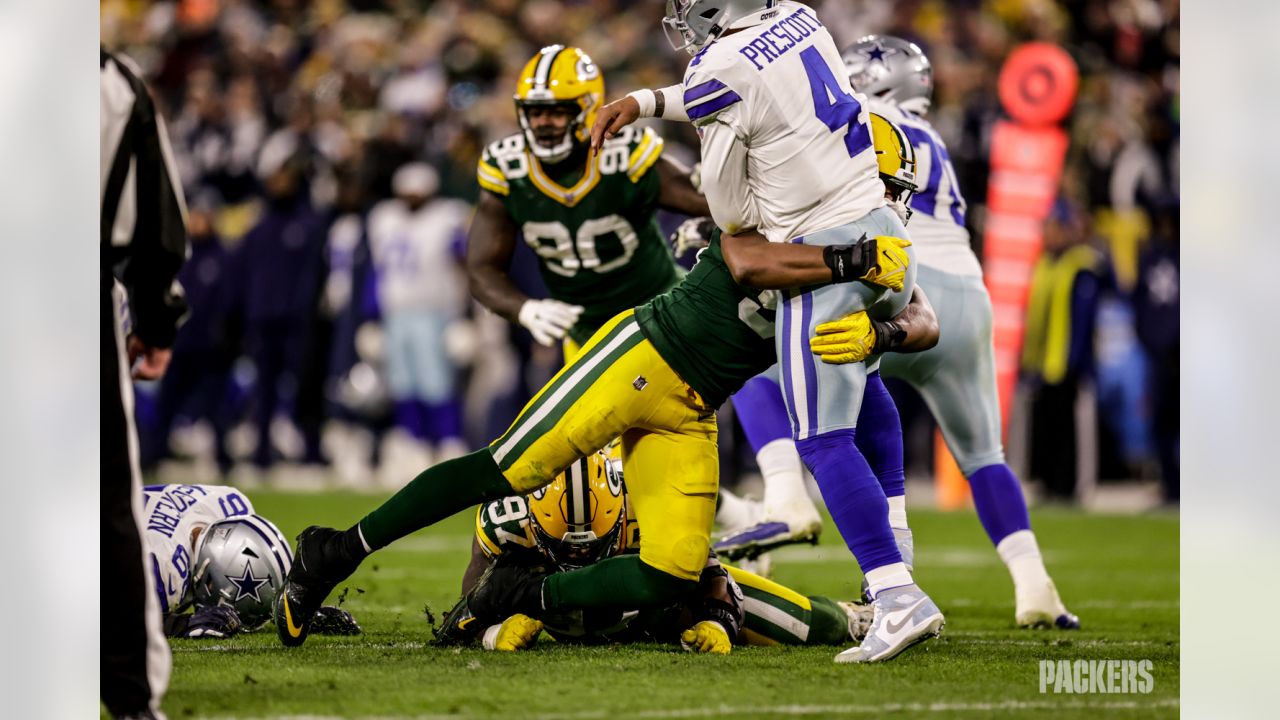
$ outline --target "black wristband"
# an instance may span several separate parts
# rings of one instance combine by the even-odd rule
[[[871,354],[880,354],[893,351],[902,346],[907,337],[907,332],[895,321],[880,322],[875,320],[871,320],[872,327],[875,332],[875,340]]]
[[[665,109],[665,93],[660,89],[652,91],[655,97],[654,117],[659,118],[663,118]]]
[[[863,273],[859,271],[861,263],[856,261],[861,255],[856,245],[830,245],[823,248],[823,256],[824,262],[832,272],[832,281],[836,283],[850,282],[858,279]]]

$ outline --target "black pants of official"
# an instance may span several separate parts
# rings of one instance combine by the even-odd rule
[[[1047,495],[1053,499],[1069,501],[1074,498],[1077,480],[1078,447],[1075,408],[1079,387],[1078,380],[1072,376],[1059,383],[1041,385],[1034,394],[1032,402],[1032,423],[1031,462],[1032,474],[1043,481]]]
[[[137,440],[126,412],[126,394],[132,388],[122,381],[110,283],[104,277],[101,301],[101,478],[100,689],[102,701],[114,716],[144,714],[157,707],[167,685],[170,659],[160,623],[158,603],[146,579],[146,557],[134,508],[141,512],[141,478],[135,477]]]

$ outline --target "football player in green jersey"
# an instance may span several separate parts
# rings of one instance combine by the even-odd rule
[[[546,575],[515,565],[495,564],[467,597],[468,609],[487,626],[518,613],[531,616],[589,608],[667,606],[696,587],[706,563],[718,480],[715,408],[746,381],[776,362],[770,317],[773,293],[739,286],[722,256],[718,232],[684,281],[665,294],[608,322],[524,409],[508,431],[488,448],[426,469],[398,493],[346,531],[312,526],[299,535],[296,561],[275,606],[278,633],[285,645],[297,646],[306,640],[311,612],[376,549],[478,503],[532,492],[550,483],[566,467],[621,435],[631,504],[637,519],[649,532],[638,554],[623,554],[577,570]],[[900,247],[900,239],[884,237],[833,250],[760,241],[754,250],[774,261],[759,268],[757,282],[796,285],[860,281],[871,273],[892,275],[890,255],[877,248]],[[894,331],[873,335],[875,351],[920,351],[937,344],[936,316],[918,291],[905,311],[893,320]],[[851,361],[863,361],[870,352],[851,353]]]
[[[590,153],[588,132],[604,99],[604,82],[599,70],[582,49],[554,44],[543,49],[526,64],[518,80],[514,103],[522,131],[488,145],[479,162],[476,176],[482,190],[469,235],[466,264],[473,296],[492,311],[527,328],[538,342],[548,346],[563,338],[566,362],[609,319],[675,286],[681,275],[655,219],[657,207],[688,215],[709,215],[707,203],[690,181],[688,171],[663,155],[663,140],[650,129],[628,129]],[[506,274],[519,233],[537,254],[550,299],[532,299],[520,291]]]
[[[547,485],[569,465],[621,436],[631,506],[647,534],[639,553],[619,555],[577,570],[547,574],[516,565],[494,564],[467,597],[467,608],[486,626],[518,613],[536,618],[549,613],[616,607],[657,607],[669,605],[696,587],[707,561],[718,480],[715,410],[735,389],[776,362],[771,318],[776,292],[743,287],[734,277],[748,277],[761,288],[799,288],[835,283],[869,282],[902,293],[907,241],[891,237],[863,238],[853,245],[836,246],[770,243],[760,236],[735,238],[734,270],[725,261],[717,232],[689,275],[670,291],[635,309],[620,313],[598,330],[577,355],[530,401],[507,432],[487,448],[428,468],[390,499],[346,531],[312,526],[299,535],[296,561],[274,608],[281,642],[294,647],[306,641],[311,611],[374,550],[478,503],[531,492]],[[937,343],[937,321],[922,294],[915,292],[911,304],[890,323],[891,332],[870,332],[861,352],[850,353],[850,362],[860,362],[873,351],[923,351]]]
[[[672,605],[638,610],[623,608],[548,614],[537,620],[519,613],[490,626],[481,625],[468,611],[465,597],[446,615],[435,637],[440,645],[479,642],[489,650],[518,650],[531,646],[543,628],[558,641],[591,644],[606,642],[681,642],[687,649],[726,655],[735,644],[768,645],[785,644],[834,645],[860,641],[873,615],[869,606],[804,595],[742,569],[721,565],[714,553],[709,555],[696,589]],[[463,596],[474,587],[482,573],[500,557],[534,566],[550,563],[562,570],[580,568],[622,553],[637,553],[645,533],[627,510],[627,498],[621,470],[601,451],[574,462],[548,486],[527,496],[513,495],[478,507],[472,557],[463,579]]]

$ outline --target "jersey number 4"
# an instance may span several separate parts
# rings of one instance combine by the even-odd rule
[[[817,118],[833,132],[846,128],[845,144],[849,157],[853,157],[871,147],[872,141],[867,125],[861,122],[862,107],[855,97],[843,91],[831,69],[816,47],[812,46],[804,49],[800,54],[809,82]]]

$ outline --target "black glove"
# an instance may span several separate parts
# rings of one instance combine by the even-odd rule
[[[731,640],[738,636],[745,618],[742,591],[732,577],[718,561],[712,552],[707,565],[702,572],[691,608],[694,623],[710,620],[717,622],[723,627]]]
[[[362,630],[350,612],[334,606],[321,606],[313,617],[310,633],[322,635],[336,635],[349,636],[362,634]]]
[[[225,606],[205,606],[198,607],[190,618],[183,636],[187,638],[224,638],[232,636],[241,629],[242,624],[238,614],[233,607]]]

